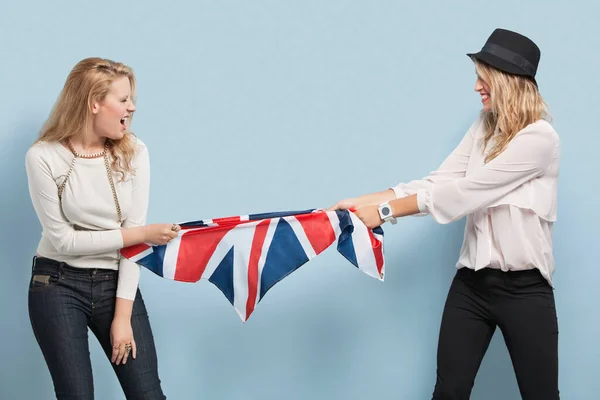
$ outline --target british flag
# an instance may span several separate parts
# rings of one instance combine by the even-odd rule
[[[256,306],[271,287],[330,246],[337,240],[337,249],[349,262],[368,275],[382,281],[384,277],[383,230],[379,227],[370,231],[353,212],[345,210],[328,211],[312,210],[266,213],[188,222],[182,224],[178,236],[166,245],[156,246],[142,244],[121,249],[122,255],[164,278],[185,282],[196,282],[202,279],[207,279],[221,290],[244,322],[249,318]]]

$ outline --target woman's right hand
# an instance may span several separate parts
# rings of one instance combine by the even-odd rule
[[[360,196],[355,198],[350,198],[339,201],[334,205],[326,210],[328,211],[343,210],[347,209],[353,211],[362,207],[369,205],[378,205],[384,202],[397,198],[395,193],[392,189],[388,189],[383,191]]]
[[[155,245],[165,245],[173,239],[178,236],[178,232],[182,229],[179,225],[175,224],[151,224],[144,227],[144,241],[150,244]]]
[[[326,210],[329,211],[342,210],[356,208],[359,204],[359,202],[357,198],[351,198],[343,200],[337,202],[336,204]]]

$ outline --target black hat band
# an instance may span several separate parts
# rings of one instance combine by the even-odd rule
[[[482,52],[485,52],[494,55],[512,63],[513,64],[519,67],[527,73],[534,76],[536,72],[536,68],[530,62],[520,55],[512,51],[505,48],[492,43],[487,43],[482,47]]]

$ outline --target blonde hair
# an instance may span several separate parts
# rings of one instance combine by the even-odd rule
[[[75,65],[69,74],[58,98],[36,141],[60,142],[85,132],[90,117],[92,104],[103,100],[108,93],[113,82],[121,77],[128,77],[131,86],[132,102],[135,97],[135,77],[132,69],[124,64],[106,59],[93,57],[84,59]],[[132,131],[127,130],[122,138],[118,140],[107,139],[109,151],[112,161],[111,166],[114,171],[121,173],[123,181],[127,173],[133,172],[131,163],[135,150],[135,137]]]
[[[540,119],[550,119],[547,106],[533,80],[523,76],[506,73],[474,59],[477,74],[490,88],[491,110],[483,112],[483,119],[485,134],[482,145],[484,152],[489,142],[493,139],[493,146],[485,158],[486,163],[498,156],[508,145],[518,132],[530,124]]]

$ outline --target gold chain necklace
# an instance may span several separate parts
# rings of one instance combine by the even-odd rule
[[[71,141],[67,138],[67,144],[74,157],[71,162],[70,167],[64,180],[58,189],[59,200],[62,200],[62,195],[68,179],[74,167],[75,162],[77,158],[81,158],[90,159],[94,158],[103,157],[104,159],[104,163],[108,178],[111,188],[118,215],[118,221],[121,226],[122,222],[122,215],[113,179],[108,157],[108,142],[106,142],[103,151],[93,154],[84,154],[82,155],[75,151],[74,147],[72,145]]]
[[[74,148],[70,140],[71,139],[67,139],[67,144],[70,150],[76,157],[81,158],[91,159],[92,158],[97,158],[103,156],[107,153],[108,149],[108,142],[106,142],[103,151],[97,153],[91,154],[79,154]]]

